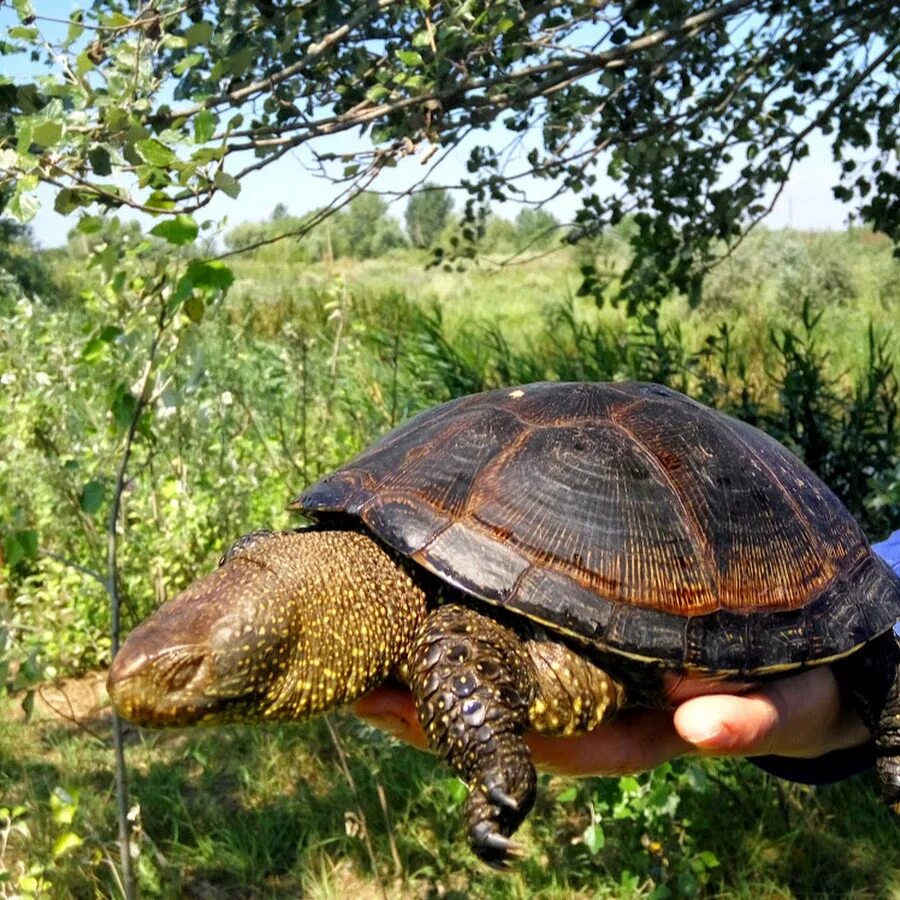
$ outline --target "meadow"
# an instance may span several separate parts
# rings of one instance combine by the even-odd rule
[[[116,828],[109,714],[95,685],[110,653],[109,604],[105,581],[110,502],[121,500],[117,534],[124,631],[213,564],[235,537],[248,530],[297,526],[284,504],[303,487],[415,412],[462,393],[528,381],[638,379],[663,382],[758,425],[792,448],[838,492],[874,540],[900,526],[900,266],[887,243],[863,228],[840,234],[758,231],[708,276],[698,304],[679,297],[629,311],[615,299],[626,250],[623,233],[553,253],[496,249],[475,265],[430,268],[428,252],[398,248],[369,259],[311,260],[304,246],[286,241],[228,261],[233,273],[161,328],[150,285],[173,265],[157,245],[126,256],[126,231],[104,235],[106,250],[89,266],[78,244],[37,256],[45,274],[37,289],[0,281],[0,523],[0,667],[6,712],[0,723],[0,897],[118,897]],[[127,733],[132,835],[140,889],[147,897],[685,897],[900,897],[900,826],[877,804],[870,776],[813,789],[779,782],[743,761],[681,760],[635,777],[575,781],[544,775],[537,808],[523,831],[528,857],[507,876],[479,866],[460,839],[462,791],[431,756],[398,744],[348,714],[340,713],[311,722],[272,728],[229,728],[214,732]],[[124,437],[134,422],[132,458],[121,484],[115,479]],[[133,418],[138,396],[146,400],[146,413]]]

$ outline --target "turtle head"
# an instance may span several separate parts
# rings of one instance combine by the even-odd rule
[[[297,719],[351,701],[383,680],[402,658],[424,613],[425,597],[396,559],[369,536],[355,531],[312,530],[282,533],[258,532],[239,539],[225,555],[217,569],[188,587],[133,631],[114,659],[106,684],[113,704],[123,717],[141,726],[158,727]]]
[[[269,717],[291,678],[291,671],[302,665],[304,628],[299,616],[307,589],[298,564],[304,556],[291,559],[292,535],[261,532],[240,538],[223,557],[217,569],[189,586],[133,631],[114,659],[107,681],[108,692],[119,714],[136,724],[157,727],[258,720]]]

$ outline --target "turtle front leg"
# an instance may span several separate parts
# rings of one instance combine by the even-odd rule
[[[430,614],[416,640],[409,659],[409,679],[421,723],[432,749],[458,773],[469,787],[466,814],[470,846],[477,856],[490,865],[502,867],[511,853],[519,849],[509,838],[526,816],[534,803],[536,778],[530,755],[522,736],[528,722],[528,711],[535,689],[531,663],[517,634],[469,608],[450,605],[441,607]]]
[[[509,839],[530,811],[535,799],[536,774],[523,735],[528,726],[550,734],[569,734],[591,729],[620,705],[624,691],[600,670],[558,642],[546,640],[522,640],[514,631],[467,607],[448,605],[431,612],[416,640],[409,658],[409,679],[423,728],[432,748],[459,774],[469,787],[466,814],[470,846],[479,858],[494,867],[503,867],[520,848]]]

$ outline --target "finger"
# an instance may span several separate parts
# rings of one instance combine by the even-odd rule
[[[534,733],[527,733],[527,740],[538,768],[565,775],[618,775],[650,769],[673,757],[696,749],[675,731],[670,710],[631,709],[623,713],[610,723],[602,725],[589,733],[569,738],[552,737]]]
[[[408,689],[390,686],[383,686],[378,688],[356,701],[352,706],[354,713],[370,722],[374,726],[391,734],[401,740],[423,749],[427,749],[427,741],[419,723],[413,699]]]
[[[821,667],[770,683],[760,690],[746,695],[710,695],[688,700],[675,711],[674,726],[679,735],[693,746],[705,752],[723,755],[749,755],[772,754],[799,757],[815,757],[831,750],[859,745],[868,739],[868,732],[857,716],[845,708],[836,681],[829,667]]]

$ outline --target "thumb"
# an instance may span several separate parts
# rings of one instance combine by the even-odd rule
[[[868,732],[855,714],[844,708],[836,680],[828,667],[820,667],[767,684],[762,690],[744,695],[710,695],[694,698],[681,705],[675,712],[674,725],[681,737],[701,751],[723,755],[749,755],[772,754],[797,757],[815,757],[832,750],[859,745],[867,740]]]

